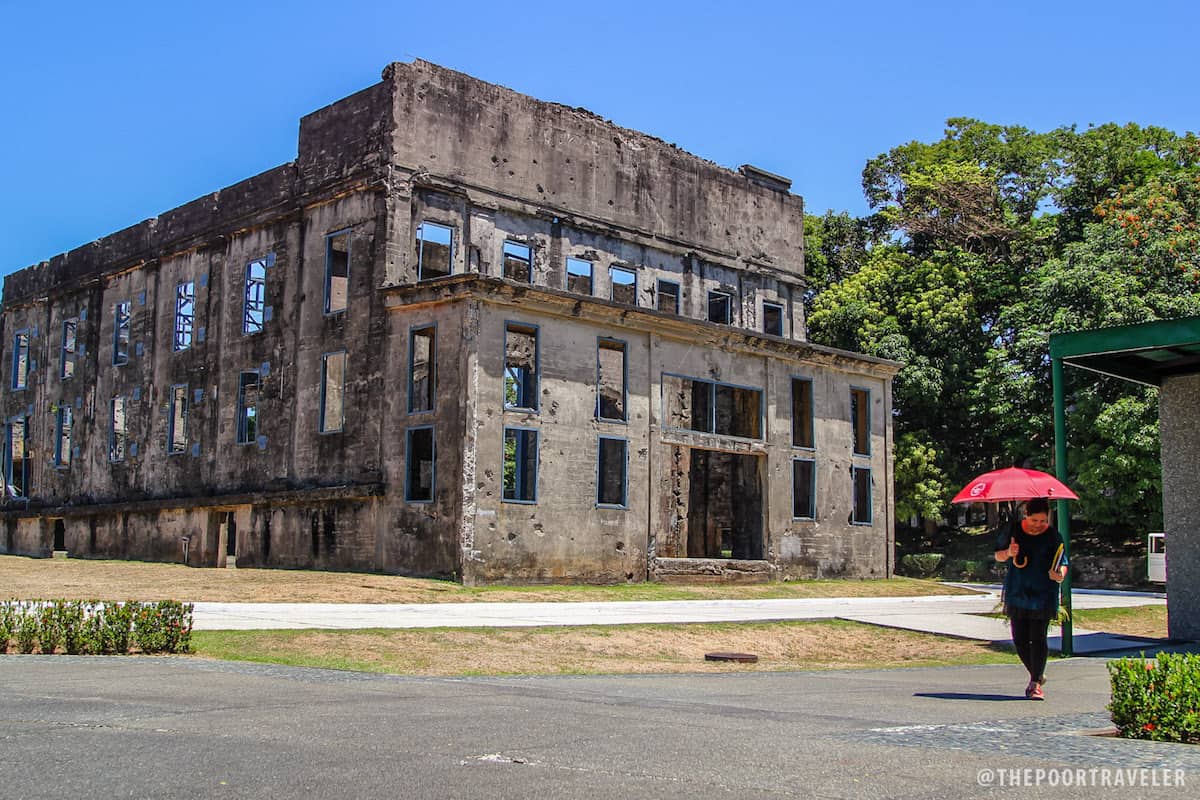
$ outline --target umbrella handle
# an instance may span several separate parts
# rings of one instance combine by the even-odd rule
[[[1015,567],[1022,569],[1026,567],[1028,563],[1028,556],[1026,556],[1018,563],[1018,559],[1020,556],[1013,558],[1013,563]]]

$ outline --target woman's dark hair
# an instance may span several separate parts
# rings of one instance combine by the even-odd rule
[[[1035,498],[1027,501],[1025,511],[1026,516],[1039,513],[1048,514],[1050,509],[1049,502],[1046,498]]]

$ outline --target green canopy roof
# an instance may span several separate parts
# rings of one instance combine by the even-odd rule
[[[1200,372],[1200,316],[1125,326],[1055,334],[1049,340],[1050,357],[1067,364],[1095,372],[1149,385],[1160,386],[1165,378]]]

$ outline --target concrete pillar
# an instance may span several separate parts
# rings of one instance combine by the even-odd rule
[[[1200,375],[1189,375],[1165,380],[1160,393],[1161,451],[1163,475],[1163,500],[1167,550],[1168,631],[1171,638],[1200,641],[1200,398]]]

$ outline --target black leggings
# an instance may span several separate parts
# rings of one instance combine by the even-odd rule
[[[1048,655],[1047,632],[1050,620],[1046,619],[1010,617],[1013,642],[1021,661],[1028,671],[1031,679],[1038,681],[1042,679]]]

